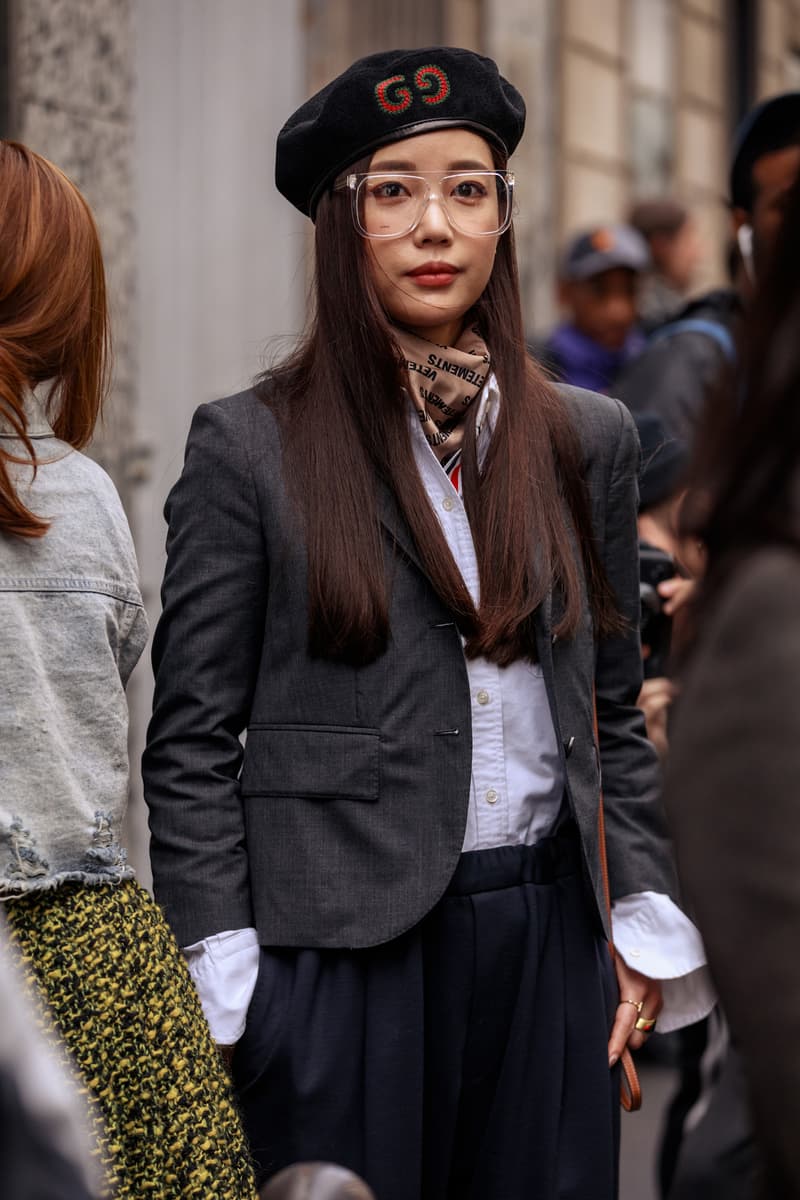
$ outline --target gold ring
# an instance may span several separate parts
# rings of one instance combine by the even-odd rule
[[[656,1019],[645,1018],[640,1016],[635,1023],[634,1029],[648,1034],[653,1032],[656,1026]]]
[[[643,1007],[644,1001],[637,1001],[629,999],[622,999],[618,1002],[621,1004],[630,1004],[637,1010],[637,1014],[641,1014],[642,1009]]]

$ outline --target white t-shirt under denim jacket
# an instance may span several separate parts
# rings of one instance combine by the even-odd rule
[[[147,622],[139,589],[137,565],[129,527],[113,482],[97,464],[55,437],[35,396],[25,404],[38,466],[34,479],[30,466],[8,465],[23,501],[35,513],[52,521],[46,536],[34,539],[0,534],[0,898],[73,880],[90,884],[121,880],[133,876],[121,840],[121,828],[128,797],[128,711],[124,688],[147,640]],[[21,456],[24,448],[0,415],[2,448]]]

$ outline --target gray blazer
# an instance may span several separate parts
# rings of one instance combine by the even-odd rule
[[[182,945],[221,931],[256,925],[262,945],[360,948],[389,940],[416,924],[442,896],[459,858],[466,824],[471,772],[470,694],[460,634],[422,569],[408,531],[388,490],[380,493],[391,593],[391,639],[382,658],[363,668],[310,658],[307,652],[306,550],[284,487],[279,436],[273,415],[251,390],[198,409],[189,435],[184,471],[167,500],[168,559],[154,653],[157,694],[144,763],[156,894]],[[596,681],[610,872],[614,896],[649,890],[675,894],[658,790],[657,762],[635,702],[641,682],[636,514],[638,445],[632,420],[617,402],[575,389],[564,389],[582,437],[596,538],[631,632],[595,646],[588,611],[580,633],[571,640],[554,640],[552,604],[544,605],[538,619],[538,649],[566,769],[568,800],[580,830],[589,876],[602,911],[597,822],[600,780],[592,727],[592,684]]]

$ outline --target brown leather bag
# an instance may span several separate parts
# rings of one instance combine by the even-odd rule
[[[625,1046],[620,1058],[621,1073],[620,1086],[620,1101],[623,1108],[629,1112],[640,1110],[642,1100],[642,1090],[630,1050]],[[610,935],[612,928],[612,912],[606,848],[603,796],[601,787],[598,809],[598,830],[599,850],[605,903]],[[599,734],[595,701],[594,708],[594,731],[599,763]],[[616,952],[613,942],[613,936],[609,936],[608,944],[609,954],[614,965],[616,957]]]

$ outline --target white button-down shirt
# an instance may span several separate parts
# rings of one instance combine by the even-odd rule
[[[466,662],[470,688],[473,750],[469,809],[463,850],[467,851],[521,844],[533,844],[554,829],[564,795],[564,777],[542,671],[538,665],[519,660],[505,668],[480,657]],[[420,475],[449,547],[476,607],[481,603],[478,564],[467,513],[461,497],[428,444],[416,415],[410,408],[410,424],[413,449]],[[492,376],[478,406],[478,459],[486,453],[497,409],[497,393]]]
[[[543,676],[540,667],[520,660],[505,668],[480,658],[466,661],[471,697],[472,743],[472,772],[464,850],[471,851],[516,844],[533,844],[554,830],[563,800],[565,781]],[[658,1019],[662,1033],[703,1018],[716,1002],[698,930],[666,895],[647,892],[621,898],[613,905],[614,939],[617,950],[630,967],[662,983],[664,1007]],[[222,932],[184,950],[215,1040],[224,1045],[236,1042],[241,1035],[257,975],[259,949],[255,929]],[[414,455],[423,483],[446,540],[476,606],[480,603],[477,559],[464,503],[426,440],[413,406],[408,409]],[[480,400],[476,417],[478,460],[485,454],[496,417],[499,398],[493,374]]]

